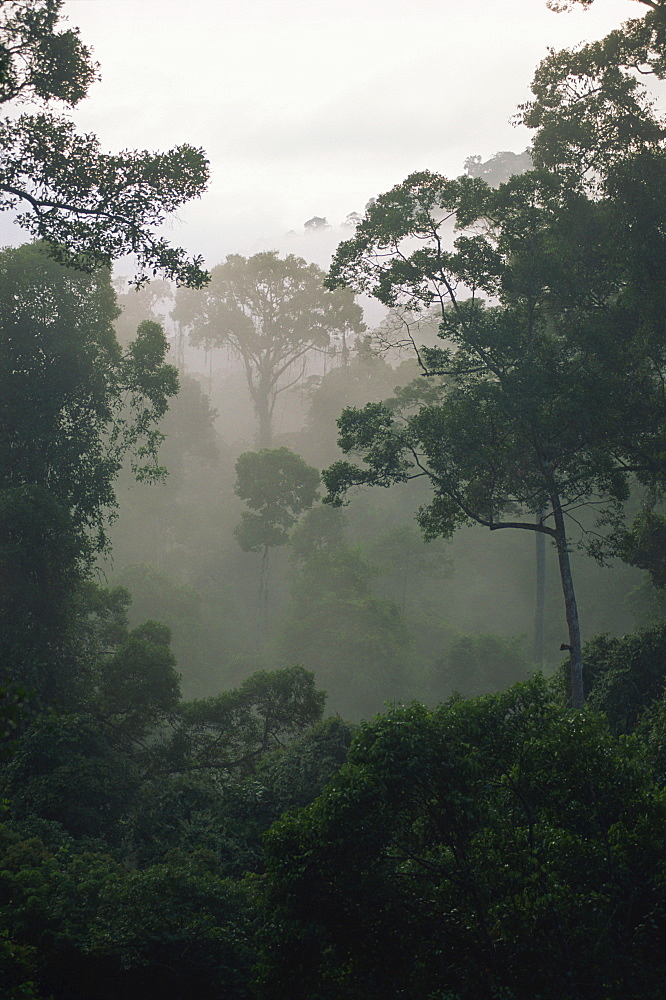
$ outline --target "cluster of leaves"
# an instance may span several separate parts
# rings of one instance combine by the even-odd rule
[[[236,463],[237,479],[235,489],[236,494],[244,500],[250,509],[242,513],[241,522],[234,533],[242,549],[246,551],[260,551],[267,547],[283,546],[288,540],[290,532],[300,515],[312,506],[317,497],[320,480],[319,472],[288,448],[277,449],[263,449],[257,452],[246,452],[240,455]]]
[[[637,740],[612,738],[604,719],[592,713],[569,714],[556,704],[543,681],[535,680],[500,694],[469,701],[455,700],[431,712],[418,705],[393,710],[362,727],[344,767],[312,806],[275,824],[268,835],[268,918],[261,971],[262,996],[299,998],[332,997],[396,998],[406,996],[473,998],[536,996],[544,998],[660,997],[664,968],[658,940],[664,916],[664,796]]]
[[[108,592],[91,587],[80,601],[78,632],[88,669],[76,710],[21,715],[1,772],[5,825],[0,828],[0,926],[4,927],[0,981],[8,996],[61,999],[94,995],[137,997],[158,986],[162,996],[175,998],[194,986],[201,997],[249,997],[250,967],[255,957],[254,933],[257,915],[253,874],[263,871],[262,833],[285,808],[310,802],[344,760],[352,728],[336,719],[321,723],[325,695],[315,688],[313,676],[299,667],[252,675],[240,688],[200,702],[182,702],[167,628],[151,621],[130,630],[127,625],[128,593],[118,589]]]
[[[652,704],[660,698],[666,684],[666,626],[662,623],[621,637],[598,635],[585,645],[584,666],[590,706],[605,714],[614,733],[625,734],[634,731]]]
[[[208,280],[201,257],[189,259],[184,249],[171,247],[157,232],[167,215],[204,191],[208,180],[208,163],[202,150],[185,144],[166,153],[128,152],[115,155],[102,153],[96,135],[78,133],[70,119],[50,109],[53,102],[74,106],[84,98],[99,69],[75,29],[61,27],[62,0],[4,0],[0,8],[0,103],[28,101],[42,106],[43,110],[0,119],[0,211],[14,211],[16,222],[37,239],[46,241],[55,259],[91,272],[130,252],[136,256],[139,272],[134,281],[140,284],[158,272],[187,286],[200,287]]]
[[[604,186],[604,179],[613,175],[633,155],[646,152],[660,154],[666,123],[642,81],[652,76],[661,81],[665,74],[666,11],[662,0],[638,0],[651,8],[642,18],[632,19],[602,39],[573,49],[551,51],[538,67],[532,85],[533,99],[521,108],[521,120],[536,131],[531,153],[536,165],[556,168],[565,174],[571,188],[598,190]]]
[[[219,875],[204,852],[188,855],[174,853],[167,859],[146,869],[129,871],[108,853],[81,850],[75,841],[63,837],[58,845],[47,846],[39,837],[24,837],[4,826],[0,828],[0,919],[7,930],[3,938],[0,977],[3,995],[15,1000],[96,996],[108,1000],[121,995],[135,1000],[156,988],[167,1000],[174,1000],[193,986],[204,1000],[224,995],[240,1000],[250,997],[247,985],[253,953],[251,942],[253,915],[249,889]]]
[[[0,104],[15,100],[48,102],[55,99],[73,107],[85,97],[90,86],[98,76],[98,67],[92,60],[91,49],[82,43],[77,29],[64,28],[60,20],[62,3],[57,0],[4,0],[0,14],[0,34],[2,41],[0,72]]]

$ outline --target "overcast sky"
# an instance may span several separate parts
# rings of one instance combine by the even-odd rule
[[[466,156],[479,153],[484,159],[500,150],[522,151],[530,141],[527,131],[509,124],[518,103],[527,98],[533,69],[547,49],[594,39],[645,9],[630,0],[598,0],[590,10],[558,15],[546,9],[545,0],[69,0],[63,8],[101,64],[102,78],[73,116],[83,130],[97,132],[106,148],[163,149],[185,141],[205,149],[211,161],[212,181],[204,198],[181,211],[168,236],[215,265],[229,252],[248,254],[267,248],[288,249],[326,264],[326,254],[340,238],[339,224],[352,210],[361,212],[369,198],[403,180],[410,172],[426,168],[453,175],[461,174]],[[325,216],[335,227],[322,239],[303,237],[303,223],[314,215]]]

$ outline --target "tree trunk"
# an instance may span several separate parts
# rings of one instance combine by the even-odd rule
[[[270,407],[268,398],[260,395],[255,398],[255,411],[258,421],[258,435],[257,440],[259,449],[272,448],[272,424]]]
[[[533,658],[535,665],[541,670],[544,666],[544,633],[545,611],[546,567],[546,535],[538,530],[535,534],[536,562],[536,583]],[[538,512],[538,519],[541,523],[545,513],[543,509]]]
[[[257,651],[261,651],[264,643],[267,614],[268,594],[268,573],[269,547],[266,545],[263,550],[259,584],[259,589],[256,613],[256,623]]]
[[[343,329],[341,333],[341,359],[342,367],[347,368],[349,365],[349,348],[348,348],[346,331]]]
[[[574,709],[582,709],[584,705],[583,669],[580,631],[577,607],[571,571],[564,519],[558,495],[551,495],[555,525],[555,539],[557,548],[561,582],[564,597],[569,637],[569,649],[571,668],[571,691],[572,705]]]

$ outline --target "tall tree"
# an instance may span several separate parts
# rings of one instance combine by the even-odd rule
[[[332,336],[364,331],[361,310],[347,290],[326,291],[323,286],[324,274],[318,266],[291,255],[282,259],[273,251],[260,253],[250,258],[232,255],[212,270],[210,286],[198,293],[180,290],[172,317],[179,323],[189,325],[191,342],[212,347],[228,345],[241,361],[258,422],[258,448],[270,448],[272,443],[272,420],[278,396],[302,379],[306,357],[314,351],[327,349]]]
[[[542,532],[556,543],[568,623],[574,705],[584,702],[578,616],[569,563],[567,521],[581,505],[596,506],[602,529],[618,520],[634,474],[657,495],[664,483],[663,441],[665,349],[666,159],[663,152],[666,124],[641,80],[666,77],[666,4],[654,0],[644,17],[629,22],[602,40],[574,50],[552,51],[538,68],[531,88],[535,98],[520,110],[523,122],[536,130],[531,154],[535,169],[492,192],[477,178],[445,179],[429,173],[416,174],[371,205],[354,238],[340,246],[329,281],[369,292],[391,307],[399,302],[415,310],[440,306],[443,348],[422,352],[424,372],[435,379],[439,400],[406,391],[391,403],[343,413],[341,444],[364,454],[366,469],[339,462],[325,476],[334,501],[353,483],[387,484],[421,474],[431,480],[435,499],[418,514],[428,534],[448,533],[469,519],[495,529],[510,527]],[[451,252],[443,246],[442,221],[453,218],[459,234]],[[604,542],[593,538],[591,548],[599,552]]]
[[[522,154],[504,151],[497,153],[484,163],[479,155],[468,157],[465,162],[466,173],[472,177],[480,177],[493,188],[506,182],[513,176],[524,173],[533,167],[532,158],[529,150],[525,150]],[[546,538],[542,532],[535,532],[536,577],[533,652],[533,661],[537,667],[543,668],[545,651],[544,639],[545,629],[546,555]],[[538,513],[538,519],[542,520],[547,511],[543,510]]]
[[[135,339],[123,353],[112,330],[117,308],[108,270],[88,275],[56,263],[40,243],[0,252],[0,603],[3,668],[49,697],[58,695],[58,664],[63,665],[63,648],[72,592],[97,552],[106,546],[106,523],[116,504],[113,482],[126,456],[131,453],[136,475],[143,479],[163,475],[155,453],[161,437],[155,426],[178,387],[177,372],[165,362],[167,344],[161,327],[148,321],[140,325]]]
[[[236,463],[237,480],[234,492],[246,502],[249,509],[242,514],[241,521],[235,530],[235,535],[243,551],[260,552],[262,556],[257,612],[257,640],[260,647],[263,643],[268,595],[268,563],[270,549],[286,544],[291,530],[301,514],[312,506],[317,498],[320,476],[319,471],[309,465],[298,455],[286,448],[242,453]]]
[[[138,271],[135,281],[141,283],[157,273],[198,288],[208,279],[200,256],[190,260],[183,249],[171,246],[156,232],[167,215],[204,191],[208,178],[208,164],[202,150],[184,144],[165,153],[125,152],[115,155],[103,153],[95,135],[78,133],[72,121],[53,110],[52,105],[76,106],[84,97],[98,73],[89,48],[82,43],[77,30],[63,27],[60,19],[64,0],[4,0],[0,6],[0,104],[30,100],[38,111],[0,118],[0,211],[14,210],[17,223],[35,238],[47,241],[56,259],[90,271],[128,253],[136,254]]]
[[[536,131],[531,152],[535,165],[553,168],[566,175],[570,188],[593,192],[608,191],[614,180],[638,153],[660,154],[666,132],[666,123],[645,83],[655,78],[661,81],[666,75],[666,4],[661,0],[637,0],[647,10],[643,17],[630,20],[601,40],[571,49],[552,50],[537,68],[531,87],[534,98],[520,108],[522,122]],[[568,9],[578,2],[588,7],[594,0],[565,0],[549,4],[557,9]]]
[[[566,612],[572,667],[572,695],[575,706],[583,705],[580,630],[569,557],[569,524],[583,504],[594,505],[606,522],[619,518],[637,453],[656,448],[663,405],[656,380],[666,364],[665,345],[655,335],[645,349],[645,322],[654,305],[637,297],[631,278],[636,264],[618,241],[622,215],[614,197],[593,200],[570,190],[558,175],[532,171],[493,190],[478,178],[463,177],[453,181],[428,173],[415,174],[376,201],[352,239],[339,247],[329,280],[369,292],[391,307],[401,302],[413,310],[440,305],[442,347],[421,350],[426,384],[409,386],[388,402],[345,411],[339,422],[343,450],[361,452],[365,467],[336,462],[323,476],[334,503],[354,484],[388,485],[422,475],[432,483],[433,499],[417,516],[427,536],[448,535],[462,524],[475,521],[493,530],[509,528],[542,532],[556,544]],[[454,216],[459,233],[452,251],[445,250],[440,233],[443,220]],[[641,246],[644,258],[655,249]],[[485,306],[483,296],[498,304]]]

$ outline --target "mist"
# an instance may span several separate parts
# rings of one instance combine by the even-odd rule
[[[200,333],[213,314],[190,303],[206,299],[207,292],[177,293],[190,304],[190,326],[177,325],[176,291],[165,284],[119,294],[123,312],[116,323],[121,341],[143,319],[158,318],[170,332],[171,357],[180,367],[181,389],[163,423],[161,458],[169,473],[164,485],[137,485],[128,474],[122,488],[119,516],[112,530],[112,559],[101,568],[109,582],[126,586],[133,595],[131,621],[156,619],[169,625],[186,696],[202,698],[238,684],[258,669],[276,669],[296,662],[314,672],[318,685],[328,693],[328,710],[355,720],[370,717],[388,703],[419,701],[435,704],[456,692],[468,696],[502,689],[541,668],[551,673],[559,667],[567,632],[554,548],[547,550],[544,662],[535,662],[535,544],[531,532],[491,533],[479,526],[462,529],[449,541],[424,542],[414,517],[427,498],[427,487],[417,481],[388,489],[356,492],[342,511],[317,503],[297,517],[286,542],[270,550],[266,597],[260,598],[261,553],[242,550],[235,535],[246,507],[234,491],[238,456],[259,450],[259,425],[241,358],[231,342]],[[287,448],[319,471],[341,458],[335,422],[344,408],[390,398],[397,387],[424,379],[415,354],[409,345],[389,350],[387,342],[400,336],[404,326],[375,305],[369,314],[382,317],[374,326],[365,311],[365,330],[349,335],[344,358],[339,336],[309,351],[285,370],[271,419],[271,449]],[[644,603],[632,596],[644,578],[640,571],[616,560],[612,568],[573,553],[585,640],[599,633],[622,634],[639,623]],[[287,245],[324,248],[337,230],[321,227]],[[436,327],[422,319],[411,331],[418,342],[436,343]],[[265,599],[265,624],[257,630],[257,602]]]
[[[174,0],[8,0],[0,3],[0,841],[0,994],[8,1000],[523,1000],[663,1000],[666,802],[666,115],[666,0]]]

